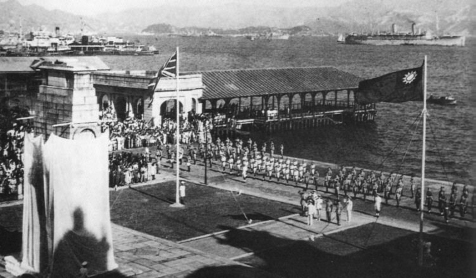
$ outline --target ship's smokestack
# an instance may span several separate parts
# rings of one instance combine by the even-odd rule
[[[59,27],[55,27],[55,34],[57,38],[59,35],[60,28]]]
[[[396,34],[397,32],[397,26],[394,22],[392,25],[392,33]]]
[[[411,27],[412,25],[412,34],[415,35],[416,35],[416,24],[414,23],[412,23]]]

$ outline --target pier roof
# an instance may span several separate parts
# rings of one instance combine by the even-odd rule
[[[0,57],[0,74],[5,73],[33,73],[34,69],[30,66],[37,60],[42,59],[48,62],[63,61],[69,65],[78,66],[76,65],[86,66],[98,70],[107,70],[111,69],[98,57],[90,56],[85,57],[77,56],[63,56],[59,57],[52,56],[48,57]]]
[[[299,68],[279,68],[257,69],[247,69],[197,72],[201,74],[204,86],[203,99],[217,99],[256,96],[272,94],[280,95],[278,94],[297,93],[327,91],[351,89],[356,89],[362,78],[347,72],[342,71],[332,67],[303,67]]]

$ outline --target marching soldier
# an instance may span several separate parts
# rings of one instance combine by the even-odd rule
[[[426,201],[427,205],[428,213],[432,213],[431,212],[433,201],[433,195],[431,190],[429,186],[427,189],[426,196]],[[419,189],[420,191],[420,188]]]
[[[414,193],[416,185],[415,183],[413,173],[412,176],[410,180],[410,186],[411,198],[414,198]]]
[[[402,195],[403,191],[403,187],[400,182],[397,186],[395,194],[395,196],[397,204],[397,208],[399,208]]]
[[[304,190],[299,190],[298,193],[300,196],[300,197],[301,215],[305,215],[306,210],[307,206],[307,202],[306,202],[308,195],[306,191]]]
[[[245,181],[246,181],[248,168],[249,163],[247,158],[245,156],[243,159],[242,176],[244,180]]]
[[[384,196],[386,204],[388,204],[388,200],[390,197],[391,187],[391,183],[388,179],[385,185],[384,192]]]
[[[460,213],[461,217],[464,217],[466,213],[467,207],[467,200],[468,196],[463,190],[463,193],[460,199]]]
[[[452,189],[452,190],[450,194],[449,203],[450,217],[454,217],[454,214],[456,206],[456,200],[457,196],[456,195],[456,191]]]
[[[397,188],[400,187],[401,187],[401,196],[403,196],[404,183],[403,180],[403,175],[401,175],[397,183]]]
[[[263,180],[265,180],[267,173],[267,167],[268,163],[267,158],[266,156],[263,156],[263,159],[261,164],[261,168],[263,171]]]
[[[339,198],[340,191],[341,185],[341,180],[339,176],[340,175],[337,175],[334,180],[334,184],[335,192],[336,197]]]
[[[297,167],[295,167],[293,171],[293,179],[295,183],[296,187],[298,185],[299,177],[299,171]]]
[[[353,193],[354,194],[354,198],[355,198],[357,193],[356,192],[356,183],[355,178],[350,175],[351,176],[349,186],[349,191]]]
[[[222,171],[224,172],[225,170],[227,161],[225,153],[222,153],[221,157],[222,165]]]
[[[333,207],[333,203],[332,203],[331,199],[327,199],[326,204],[326,214],[327,220],[330,224],[331,223],[331,219]]]
[[[242,161],[241,162],[240,158],[238,158],[235,164],[236,170],[237,170],[237,174],[238,176],[241,171]]]
[[[326,187],[326,191],[327,193],[330,186],[331,180],[331,178],[332,170],[329,174],[329,171],[328,171],[325,177],[324,184],[325,189]]]
[[[253,158],[251,158],[250,163],[251,169],[254,177],[256,177],[257,165],[257,163],[255,159]]]
[[[453,192],[457,194],[457,189],[456,182],[453,182],[451,189],[451,193],[453,193]]]
[[[283,144],[280,144],[280,154],[282,159],[284,157],[283,152],[284,154],[284,148]]]
[[[290,176],[290,170],[288,166],[286,164],[283,169],[283,174],[286,181],[286,183],[288,183]]]
[[[275,175],[277,179],[278,183],[280,180],[281,171],[281,167],[282,167],[280,163],[276,163],[275,168]]]
[[[273,171],[273,165],[271,161],[270,160],[267,164],[266,169],[267,176],[269,180],[271,180]]]
[[[421,195],[421,188],[418,188],[415,195],[415,203],[417,211],[420,211],[421,201],[422,196]]]
[[[232,174],[234,167],[234,160],[232,156],[230,156],[228,160],[229,168],[229,173]]]
[[[444,213],[443,211],[445,222],[448,223],[449,221],[449,203],[446,198],[446,196],[444,196],[444,204],[443,202],[444,208]]]
[[[446,201],[445,190],[443,186],[441,186],[438,196],[438,205],[440,213],[440,215],[443,215],[444,211],[444,206]]]
[[[369,184],[367,180],[368,179],[364,179],[361,186],[361,193],[362,191],[364,201],[366,201],[367,193],[368,193],[367,191]]]
[[[339,199],[337,199],[335,203],[336,209],[336,215],[337,223],[340,227],[341,223],[340,225],[341,214],[343,210],[343,206]]]

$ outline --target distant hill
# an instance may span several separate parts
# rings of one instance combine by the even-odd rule
[[[395,1],[391,0],[359,0],[337,7],[328,9],[324,12],[322,12],[312,21],[305,23],[314,30],[320,30],[324,32],[337,33],[390,31],[393,23],[397,24],[399,30],[410,32],[412,23],[423,30],[429,30],[435,33],[438,27],[439,34],[450,33],[464,35],[476,35],[475,29],[473,28],[476,21],[476,14],[470,12],[475,11],[473,2],[466,0],[443,1],[429,0],[412,1],[406,0]]]
[[[270,32],[279,32],[288,34],[293,35],[303,34],[309,32],[311,28],[303,25],[290,28],[282,28],[262,26],[250,26],[245,28],[233,29],[210,28],[192,27],[185,27],[181,28],[168,24],[155,24],[147,26],[144,30],[140,31],[143,33],[150,33],[158,35],[167,34],[206,34],[210,32],[220,35],[237,34],[256,34]]]
[[[450,1],[438,0],[362,0],[354,1],[335,7],[292,7],[292,0],[289,7],[268,6],[239,2],[229,6],[215,0],[214,5],[202,6],[180,6],[178,2],[170,1],[170,4],[146,8],[131,9],[123,12],[102,14],[95,17],[82,17],[57,10],[49,11],[37,5],[22,6],[17,0],[11,0],[0,3],[0,30],[9,31],[18,31],[21,17],[24,33],[33,30],[37,30],[42,27],[52,31],[57,25],[65,33],[79,34],[82,27],[81,22],[84,21],[84,33],[110,34],[115,33],[138,33],[148,29],[160,33],[177,30],[173,28],[197,28],[204,30],[220,31],[224,33],[254,26],[263,26],[263,28],[275,28],[286,29],[291,33],[295,27],[306,26],[310,28],[309,34],[331,34],[366,31],[389,30],[392,23],[398,24],[401,29],[409,30],[412,22],[423,29],[436,30],[436,14],[438,14],[439,30],[443,33],[453,33],[469,35],[476,35],[474,25],[476,14],[470,12],[475,9],[472,0],[454,0]]]
[[[24,33],[41,29],[53,32],[58,26],[62,32],[66,33],[79,34],[81,30],[81,16],[57,10],[50,11],[37,5],[30,5],[24,6],[15,0],[11,0],[4,2],[0,2],[0,30],[12,32],[18,32],[20,28],[20,20]],[[83,30],[84,33],[93,32],[105,32],[109,30],[108,26],[100,20],[92,18],[83,17],[84,25]]]

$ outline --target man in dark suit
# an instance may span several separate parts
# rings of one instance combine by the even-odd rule
[[[326,203],[326,213],[327,219],[329,223],[331,222],[331,218],[333,207],[333,203],[331,199],[328,199]]]
[[[335,203],[336,209],[336,215],[337,223],[340,227],[341,223],[340,225],[341,214],[343,210],[343,206],[339,199],[337,199]]]

